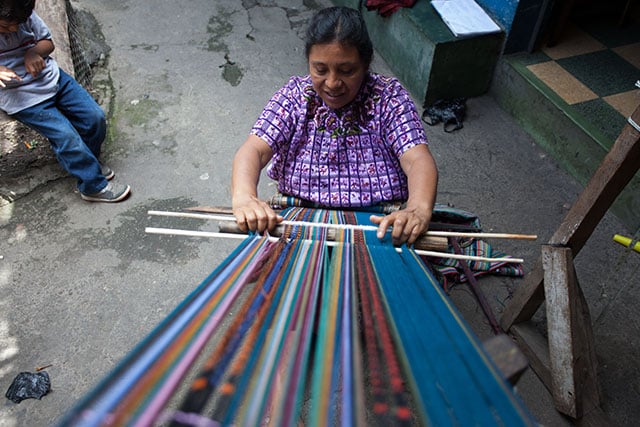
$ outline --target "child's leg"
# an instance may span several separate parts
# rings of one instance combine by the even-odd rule
[[[78,190],[86,195],[96,193],[106,187],[107,182],[101,171],[100,164],[91,149],[86,145],[78,132],[69,120],[55,107],[55,97],[16,113],[12,117],[29,126],[48,138],[60,164],[65,170],[78,179]]]
[[[101,146],[105,139],[106,133],[106,120],[105,115],[102,109],[93,98],[77,81],[60,69],[59,88],[55,98],[55,102],[56,106],[75,128],[82,139],[92,152],[96,158],[100,158]]]

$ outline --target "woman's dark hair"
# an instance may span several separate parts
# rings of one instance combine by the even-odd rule
[[[318,11],[311,19],[306,35],[305,54],[308,59],[312,45],[321,44],[327,44],[335,42],[348,46],[354,47],[358,50],[361,60],[369,67],[373,56],[373,47],[363,18],[360,12],[354,9],[346,7],[330,7]]]
[[[32,13],[35,6],[35,0],[0,0],[0,19],[8,22],[25,23]]]

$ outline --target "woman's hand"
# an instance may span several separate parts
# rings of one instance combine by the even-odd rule
[[[393,245],[398,246],[403,244],[412,245],[422,233],[424,233],[428,228],[432,212],[430,207],[420,209],[407,207],[407,208],[397,211],[382,217],[373,215],[369,218],[374,224],[378,225],[377,238],[383,239],[389,227],[392,227],[391,234]]]
[[[389,227],[392,227],[391,235],[394,246],[404,244],[412,245],[420,235],[428,229],[436,196],[438,176],[437,167],[427,145],[421,144],[407,150],[400,159],[401,165],[408,178],[409,197],[405,208],[383,217],[372,216],[371,221],[378,226],[377,238],[383,238]]]
[[[233,212],[239,227],[242,231],[255,231],[259,233],[272,230],[284,219],[279,215],[277,215],[273,209],[265,202],[253,196],[245,195],[233,197],[232,206]]]
[[[256,231],[260,233],[268,230],[272,230],[284,219],[275,213],[268,204],[257,197],[257,188],[261,171],[271,158],[273,153],[267,143],[255,135],[250,135],[234,156],[232,171],[232,208],[239,228],[243,231]]]

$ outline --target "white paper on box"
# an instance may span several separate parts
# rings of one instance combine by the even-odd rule
[[[431,0],[432,4],[450,30],[458,37],[498,32],[502,30],[483,9],[473,0]]]

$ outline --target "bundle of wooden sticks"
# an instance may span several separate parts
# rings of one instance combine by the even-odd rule
[[[536,240],[538,236],[529,234],[501,233],[428,230],[419,237],[413,245],[417,255],[475,261],[518,263],[524,263],[523,259],[510,257],[492,258],[457,254],[447,252],[449,237],[457,237],[483,239],[507,239]],[[236,238],[244,239],[246,235],[236,224],[236,220],[230,208],[222,207],[189,207],[186,212],[148,211],[150,216],[159,216],[219,221],[219,232],[212,232],[151,227],[145,229],[146,233],[155,234],[177,235],[199,237]],[[349,228],[364,230],[374,230],[378,228],[373,225],[359,225],[312,223],[297,221],[283,221],[277,228],[269,233],[275,240],[282,235],[284,227],[294,225],[313,227],[323,227],[328,228],[328,240],[335,240],[335,230]]]

